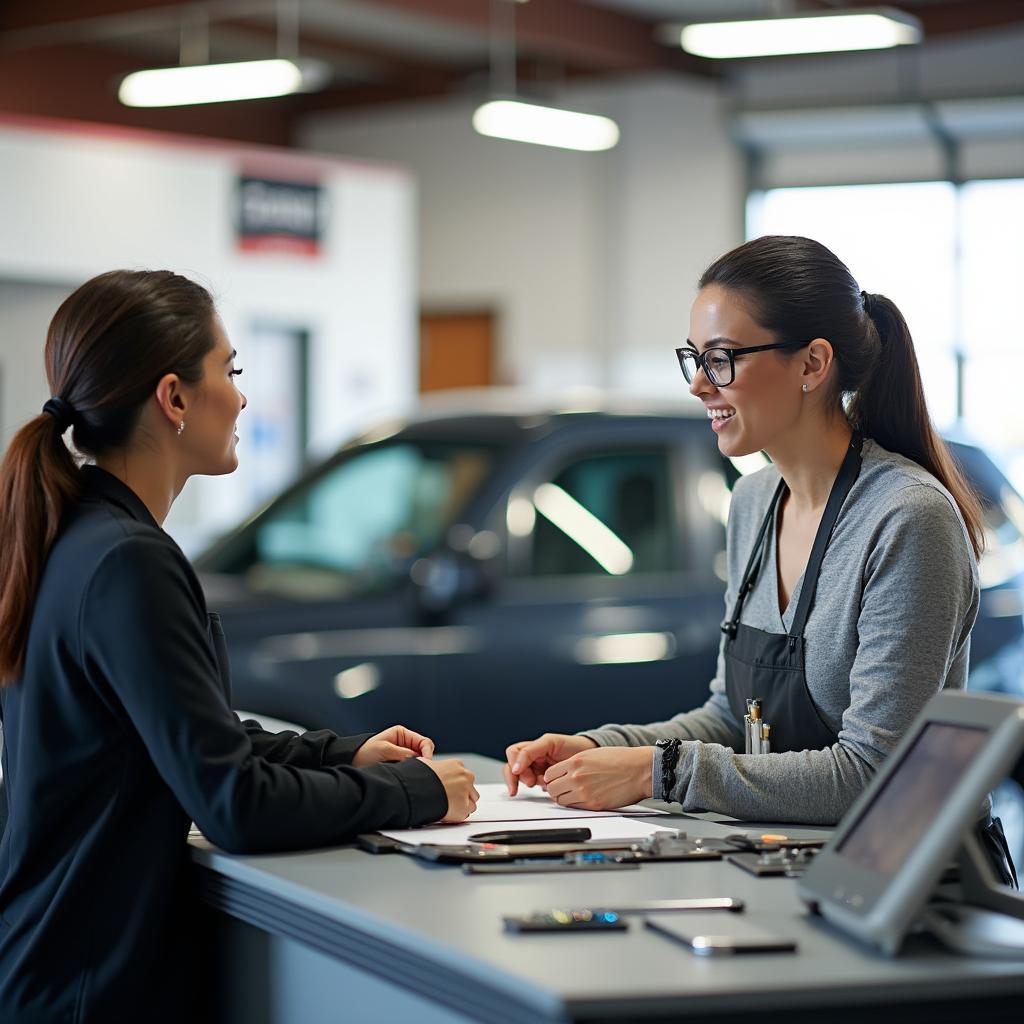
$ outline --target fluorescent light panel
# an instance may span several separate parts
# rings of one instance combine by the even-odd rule
[[[716,59],[726,59],[806,53],[880,49],[917,43],[921,38],[920,24],[916,20],[899,12],[881,8],[877,10],[812,13],[800,16],[713,22],[687,25],[681,29],[680,41],[683,49],[697,56]]]
[[[166,107],[246,100],[286,95],[299,91],[303,86],[303,69],[295,62],[284,58],[267,60],[184,66],[140,71],[125,76],[119,88],[119,99],[124,105],[134,107]]]
[[[581,151],[601,151],[616,146],[620,135],[618,126],[611,118],[513,100],[492,100],[480,106],[473,115],[472,123],[477,132],[486,136]]]

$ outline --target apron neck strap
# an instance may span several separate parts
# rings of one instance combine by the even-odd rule
[[[792,643],[802,636],[814,597],[821,563],[842,506],[860,471],[863,438],[856,430],[851,437],[850,444],[828,498],[804,574],[804,582],[794,619],[788,634]],[[745,600],[754,583],[768,530],[773,522],[776,509],[787,488],[784,480],[780,479],[761,525],[739,587],[732,614],[720,627],[731,639],[736,636]]]
[[[791,642],[796,638],[802,637],[816,591],[820,569],[826,549],[839,516],[842,505],[859,475],[862,459],[861,455],[863,439],[859,432],[854,431],[850,444],[830,492],[815,538],[805,571],[800,597],[791,627],[788,632]]]
[[[744,603],[758,573],[760,561],[768,529],[774,518],[775,510],[786,488],[785,482],[780,479],[758,533],[749,559],[740,584],[732,615],[721,626],[721,630],[731,638],[735,638],[741,616]]]

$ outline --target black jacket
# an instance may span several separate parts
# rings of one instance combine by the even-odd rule
[[[0,1021],[8,1023],[188,1020],[187,923],[196,906],[189,900],[186,837],[191,819],[216,846],[238,853],[337,844],[364,830],[415,825],[440,818],[447,811],[443,786],[430,768],[417,761],[353,769],[350,759],[366,737],[339,738],[328,732],[273,735],[238,719],[229,708],[228,677],[218,622],[209,621],[200,584],[185,557],[131,490],[100,469],[86,467],[84,498],[74,510],[48,558],[35,606],[22,679],[0,691],[4,733],[3,765],[10,814],[0,845]]]

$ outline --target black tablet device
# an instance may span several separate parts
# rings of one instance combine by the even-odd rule
[[[981,814],[987,794],[1006,777],[1024,750],[1024,702],[1007,698],[949,691],[940,693],[929,702],[799,882],[799,894],[829,920],[853,936],[891,955],[897,952],[907,932],[931,896],[942,873]]]

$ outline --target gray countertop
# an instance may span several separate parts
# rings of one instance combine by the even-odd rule
[[[493,1019],[499,1000],[504,1020],[551,1020],[657,1016],[668,1012],[707,1013],[838,1008],[1024,993],[1024,963],[987,961],[948,954],[924,938],[911,939],[901,957],[891,960],[856,945],[805,911],[791,879],[755,877],[723,861],[645,864],[638,871],[469,877],[456,866],[430,864],[401,855],[374,856],[351,847],[262,856],[227,856],[199,838],[192,840],[194,861],[200,866],[207,897],[216,907],[266,929],[295,938],[473,1017]],[[701,915],[726,932],[737,917],[796,939],[799,953],[703,959],[632,920],[624,933],[515,935],[504,932],[502,917],[558,906],[615,906],[645,899],[732,895],[747,902],[744,914]],[[693,835],[717,836],[736,829],[709,816],[658,818]],[[494,779],[495,761],[466,757],[482,782]],[[785,827],[788,835],[817,835],[821,831]]]

